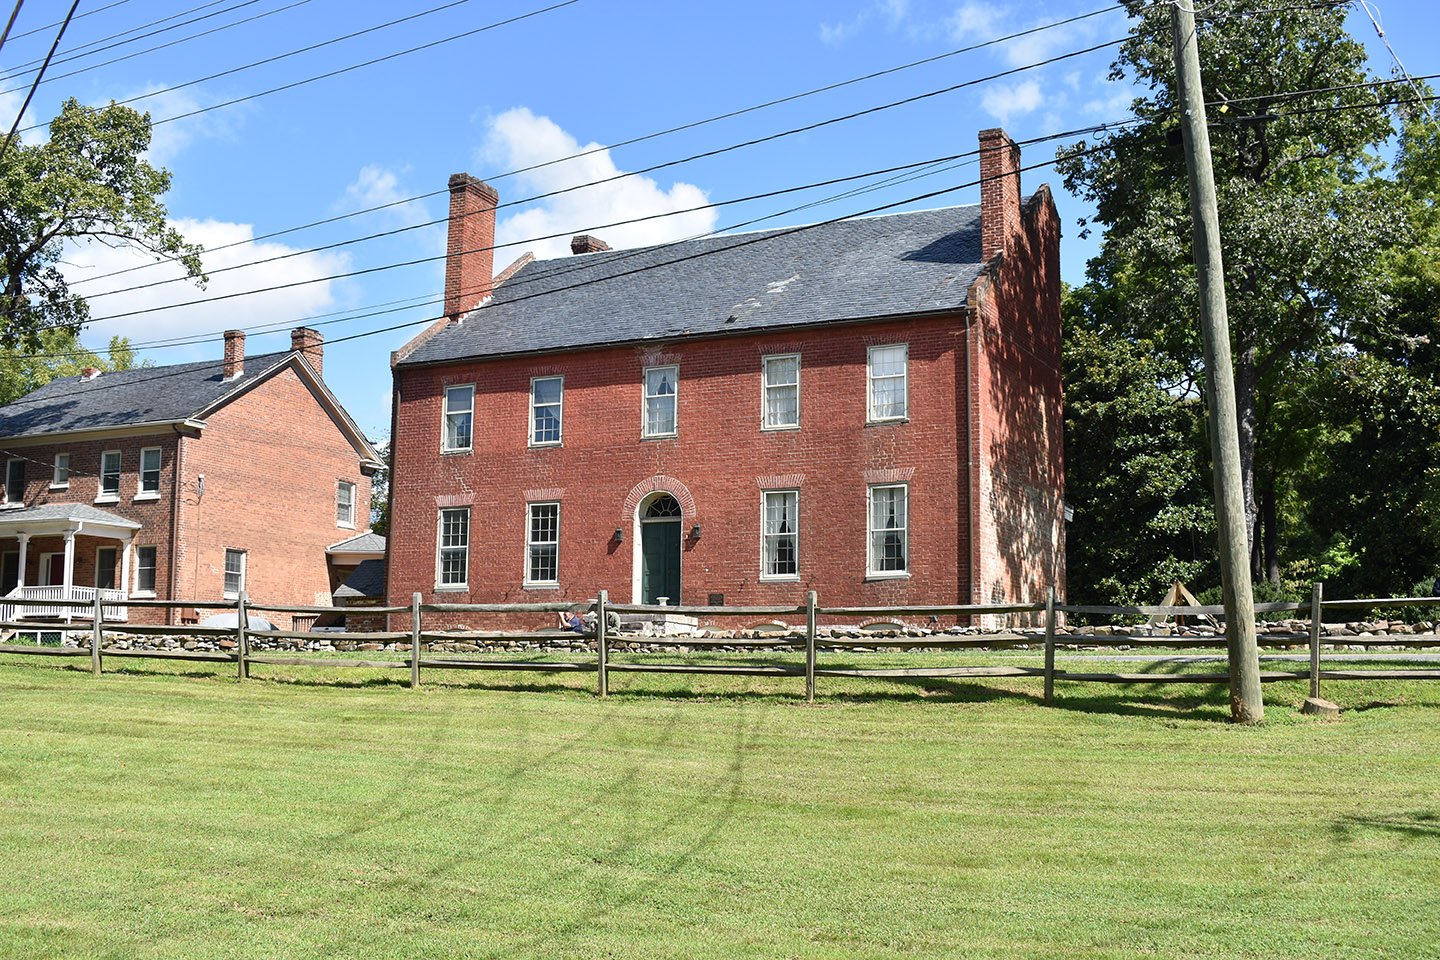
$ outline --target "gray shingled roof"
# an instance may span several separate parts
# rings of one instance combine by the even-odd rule
[[[365,597],[382,597],[385,592],[385,561],[381,559],[370,559],[360,563],[341,586],[336,589],[332,596],[336,598]]]
[[[216,360],[103,373],[88,382],[77,376],[59,378],[0,409],[0,438],[13,438],[159,422],[180,421],[191,417],[221,397],[270,371],[290,355],[290,351],[246,357],[241,377],[223,383],[223,360]]]
[[[553,350],[622,342],[712,335],[964,308],[967,289],[981,271],[980,205],[969,205],[829,223],[792,233],[774,230],[707,238],[670,245],[590,254],[529,263],[495,291],[492,300],[459,323],[445,327],[416,349],[403,364],[442,362],[468,357]]]
[[[386,549],[386,538],[371,531],[363,533],[331,545],[327,548],[327,552],[368,553],[384,553]]]
[[[16,509],[0,510],[0,524],[21,524],[40,521],[71,520],[78,520],[136,529],[140,529],[142,524],[102,510],[86,504],[66,503],[52,503]]]

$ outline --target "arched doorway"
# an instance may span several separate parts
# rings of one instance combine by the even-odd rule
[[[657,603],[663,596],[671,604],[679,604],[681,592],[681,545],[682,513],[680,505],[674,496],[666,492],[658,492],[647,497],[639,504],[637,515],[640,530],[637,561],[638,566],[639,602],[648,604]]]

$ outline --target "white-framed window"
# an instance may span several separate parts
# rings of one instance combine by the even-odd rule
[[[70,468],[70,453],[55,453],[51,485],[51,489],[64,489],[68,487]]]
[[[121,452],[117,450],[102,452],[98,495],[96,502],[111,502],[118,500],[120,491],[121,465]]]
[[[678,365],[668,365],[644,368],[644,418],[642,435],[646,437],[671,436],[677,434],[677,395]]]
[[[871,576],[902,576],[908,574],[908,484],[903,484],[872,485],[868,490],[868,525],[867,573]]]
[[[902,420],[908,417],[908,344],[895,344],[869,347],[867,359],[868,408],[867,418],[869,422],[892,420]]]
[[[800,424],[800,354],[795,354],[762,357],[763,403],[762,429],[787,429],[798,428]]]
[[[473,419],[475,392],[474,385],[448,386],[444,392],[444,418],[442,451],[447,452],[458,452],[471,450],[473,446]]]
[[[236,599],[240,592],[245,589],[247,555],[245,551],[226,548],[225,553],[225,560],[223,594],[226,599]]]
[[[353,529],[355,522],[355,483],[341,480],[337,484],[336,511],[336,520],[337,526]]]
[[[113,547],[98,547],[96,555],[95,584],[96,589],[114,590],[117,586],[117,549]]]
[[[24,501],[25,487],[25,461],[21,459],[11,459],[6,464],[4,491],[4,503],[14,505],[22,505]]]
[[[157,499],[160,494],[161,462],[161,447],[146,447],[140,451],[139,485],[136,499]]]
[[[154,596],[156,589],[157,548],[152,545],[136,547],[136,594]]]
[[[553,584],[558,582],[558,557],[560,506],[559,502],[528,503],[527,518],[527,564],[525,583],[530,584]]]
[[[470,512],[469,507],[440,509],[438,515],[437,570],[437,589],[462,589],[468,584],[468,535]]]
[[[563,411],[563,376],[558,376],[534,377],[531,382],[530,427],[530,442],[531,446],[556,445],[562,443]]]
[[[798,575],[798,490],[766,491],[763,496],[762,579],[796,579]]]

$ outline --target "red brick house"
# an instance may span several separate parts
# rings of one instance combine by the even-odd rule
[[[417,590],[429,601],[585,601],[604,588],[616,602],[799,604],[811,588],[829,605],[952,603],[1043,599],[1046,585],[1064,586],[1059,225],[1048,187],[1021,202],[1018,149],[1001,130],[981,133],[982,203],[614,252],[587,235],[571,242],[576,256],[541,262],[527,256],[492,280],[495,190],[465,174],[452,177],[445,317],[392,356],[395,389],[387,602],[404,603]]]
[[[225,359],[60,378],[0,409],[0,464],[6,473],[0,499],[0,620],[55,617],[57,608],[25,607],[26,599],[73,599],[87,609],[99,589],[108,619],[145,623],[181,621],[176,611],[125,607],[132,596],[200,602],[234,597],[242,588],[256,600],[291,605],[329,605],[332,586],[326,547],[369,530],[370,475],[381,466],[379,457],[321,379],[323,340],[319,332],[303,327],[292,332],[292,350],[246,358],[242,331],[225,333]]]

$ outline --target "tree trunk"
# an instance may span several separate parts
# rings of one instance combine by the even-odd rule
[[[1278,587],[1280,583],[1280,572],[1278,556],[1278,520],[1274,478],[1266,476],[1260,500],[1262,514],[1264,568],[1264,576],[1274,585]]]
[[[1235,363],[1235,384],[1239,453],[1246,526],[1247,544],[1250,556],[1256,556],[1256,529],[1258,514],[1255,474],[1255,448],[1257,417],[1257,388],[1258,382],[1256,349],[1251,345],[1238,352]]]

